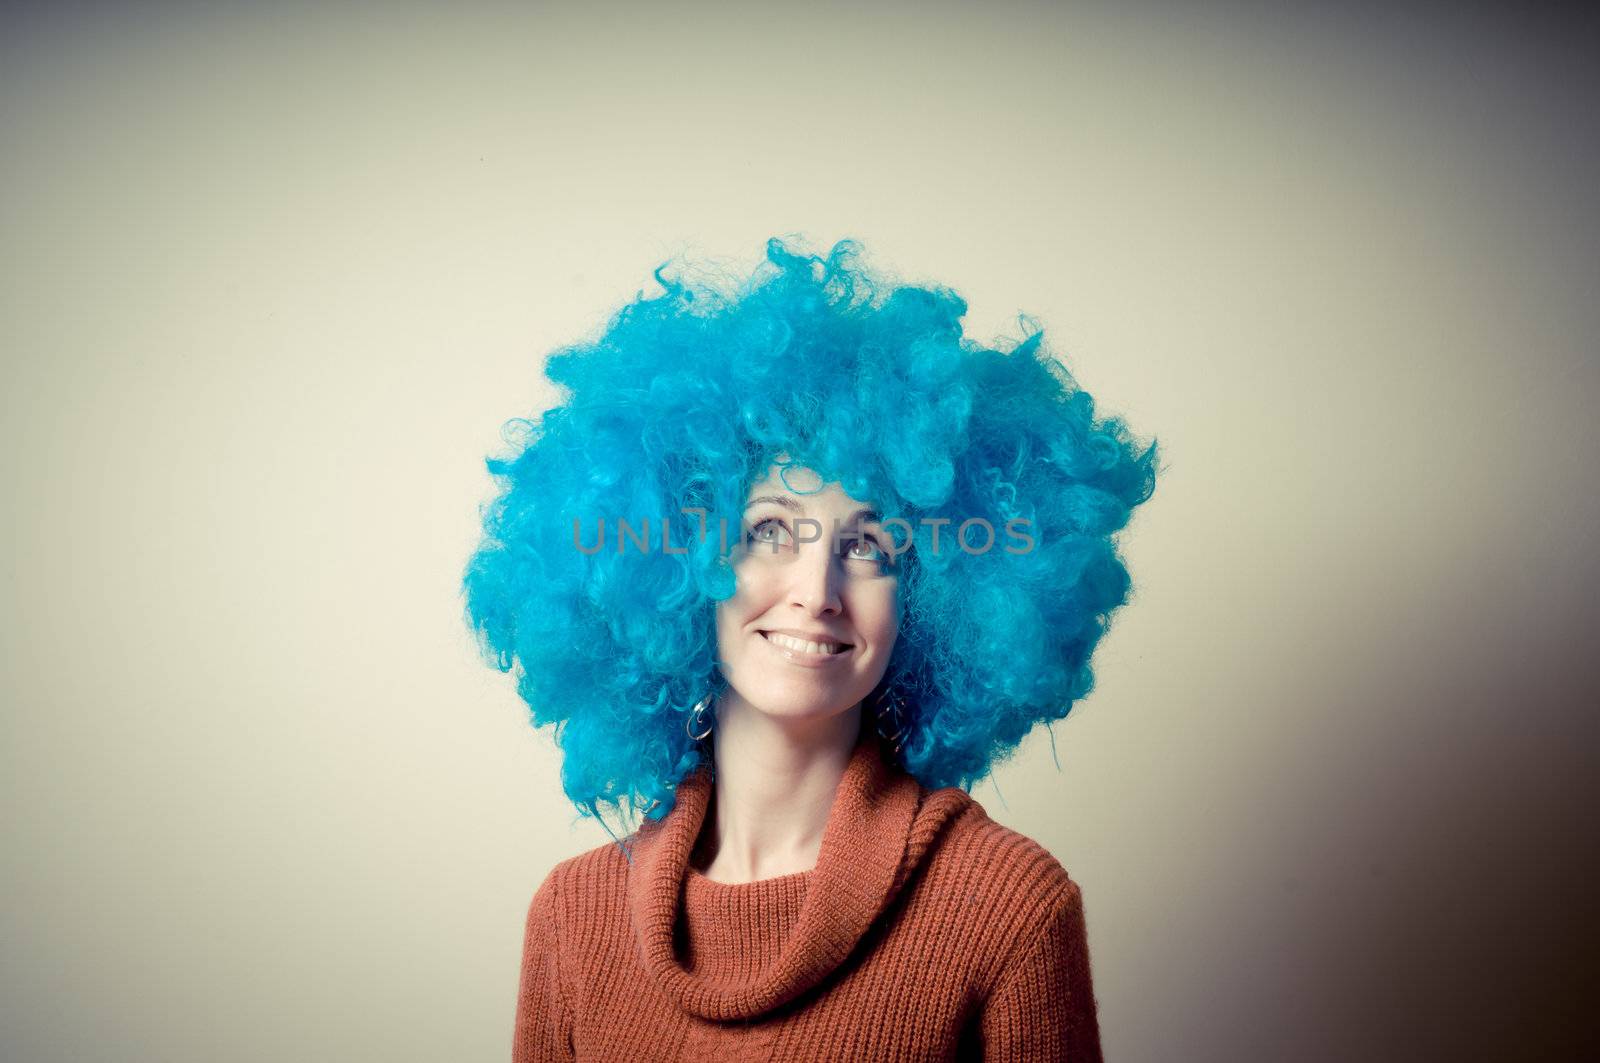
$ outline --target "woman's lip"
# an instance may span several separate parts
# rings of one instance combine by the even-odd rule
[[[767,638],[767,631],[758,631],[762,641],[788,662],[798,666],[814,668],[826,668],[848,657],[853,647],[847,647],[839,653],[831,654],[823,654],[807,653],[778,645]]]

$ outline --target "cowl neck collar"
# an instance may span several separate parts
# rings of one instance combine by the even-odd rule
[[[691,1015],[718,1021],[749,1019],[776,1008],[809,989],[841,964],[900,889],[942,825],[972,799],[962,791],[950,787],[936,792],[942,798],[921,817],[929,793],[910,775],[883,762],[874,732],[866,727],[855,746],[842,777],[824,830],[817,865],[803,876],[805,893],[796,922],[772,963],[754,977],[732,983],[687,971],[675,951],[675,937],[690,855],[701,831],[714,790],[711,767],[703,764],[678,784],[674,806],[663,819],[646,824],[634,835],[628,880],[629,902],[643,964],[669,998]]]

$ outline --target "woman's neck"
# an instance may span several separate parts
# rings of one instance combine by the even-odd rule
[[[730,693],[718,706],[713,742],[715,765],[713,795],[690,864],[708,878],[721,883],[745,883],[814,869],[837,789],[860,735],[861,711],[859,704],[844,712],[800,726],[762,714]]]

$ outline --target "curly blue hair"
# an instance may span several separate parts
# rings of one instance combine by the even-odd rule
[[[807,467],[910,528],[899,586],[900,633],[885,678],[908,713],[900,764],[927,787],[971,787],[1011,753],[1036,722],[1061,719],[1094,688],[1091,654],[1130,592],[1130,578],[1111,538],[1154,490],[1158,448],[1136,444],[1121,419],[1095,417],[1094,401],[1047,350],[1039,329],[1001,350],[963,337],[964,300],[948,288],[893,285],[861,266],[857,242],[841,240],[824,256],[803,254],[774,237],[754,275],[730,283],[660,266],[653,273],[664,294],[638,297],[614,315],[600,337],[552,352],[544,373],[567,394],[540,418],[510,420],[502,433],[513,452],[486,462],[501,491],[482,511],[484,534],[463,575],[466,612],[486,660],[515,677],[535,727],[551,723],[562,754],[562,788],[581,813],[601,820],[601,803],[659,818],[671,809],[675,786],[711,752],[686,732],[686,714],[719,684],[714,606],[734,593],[734,571],[716,526],[740,521],[749,488],[777,462]],[[578,530],[621,518],[674,549],[578,550]],[[984,536],[956,530],[975,517],[997,529],[1023,520],[1031,549],[980,549]]]

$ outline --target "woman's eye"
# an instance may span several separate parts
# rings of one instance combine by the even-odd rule
[[[789,530],[781,520],[769,518],[756,523],[747,533],[746,542],[753,546],[765,546],[775,553],[781,549],[788,549],[792,546]],[[890,560],[888,553],[873,540],[865,538],[858,538],[843,541],[845,559],[880,564]]]
[[[753,527],[748,537],[753,542],[780,545],[783,543],[778,533],[786,533],[786,529],[781,522],[773,519],[768,519],[760,522]]]
[[[849,549],[849,556],[857,560],[878,561],[887,560],[887,555],[874,541],[867,539],[856,539]],[[860,553],[855,552],[864,548],[864,552]]]

